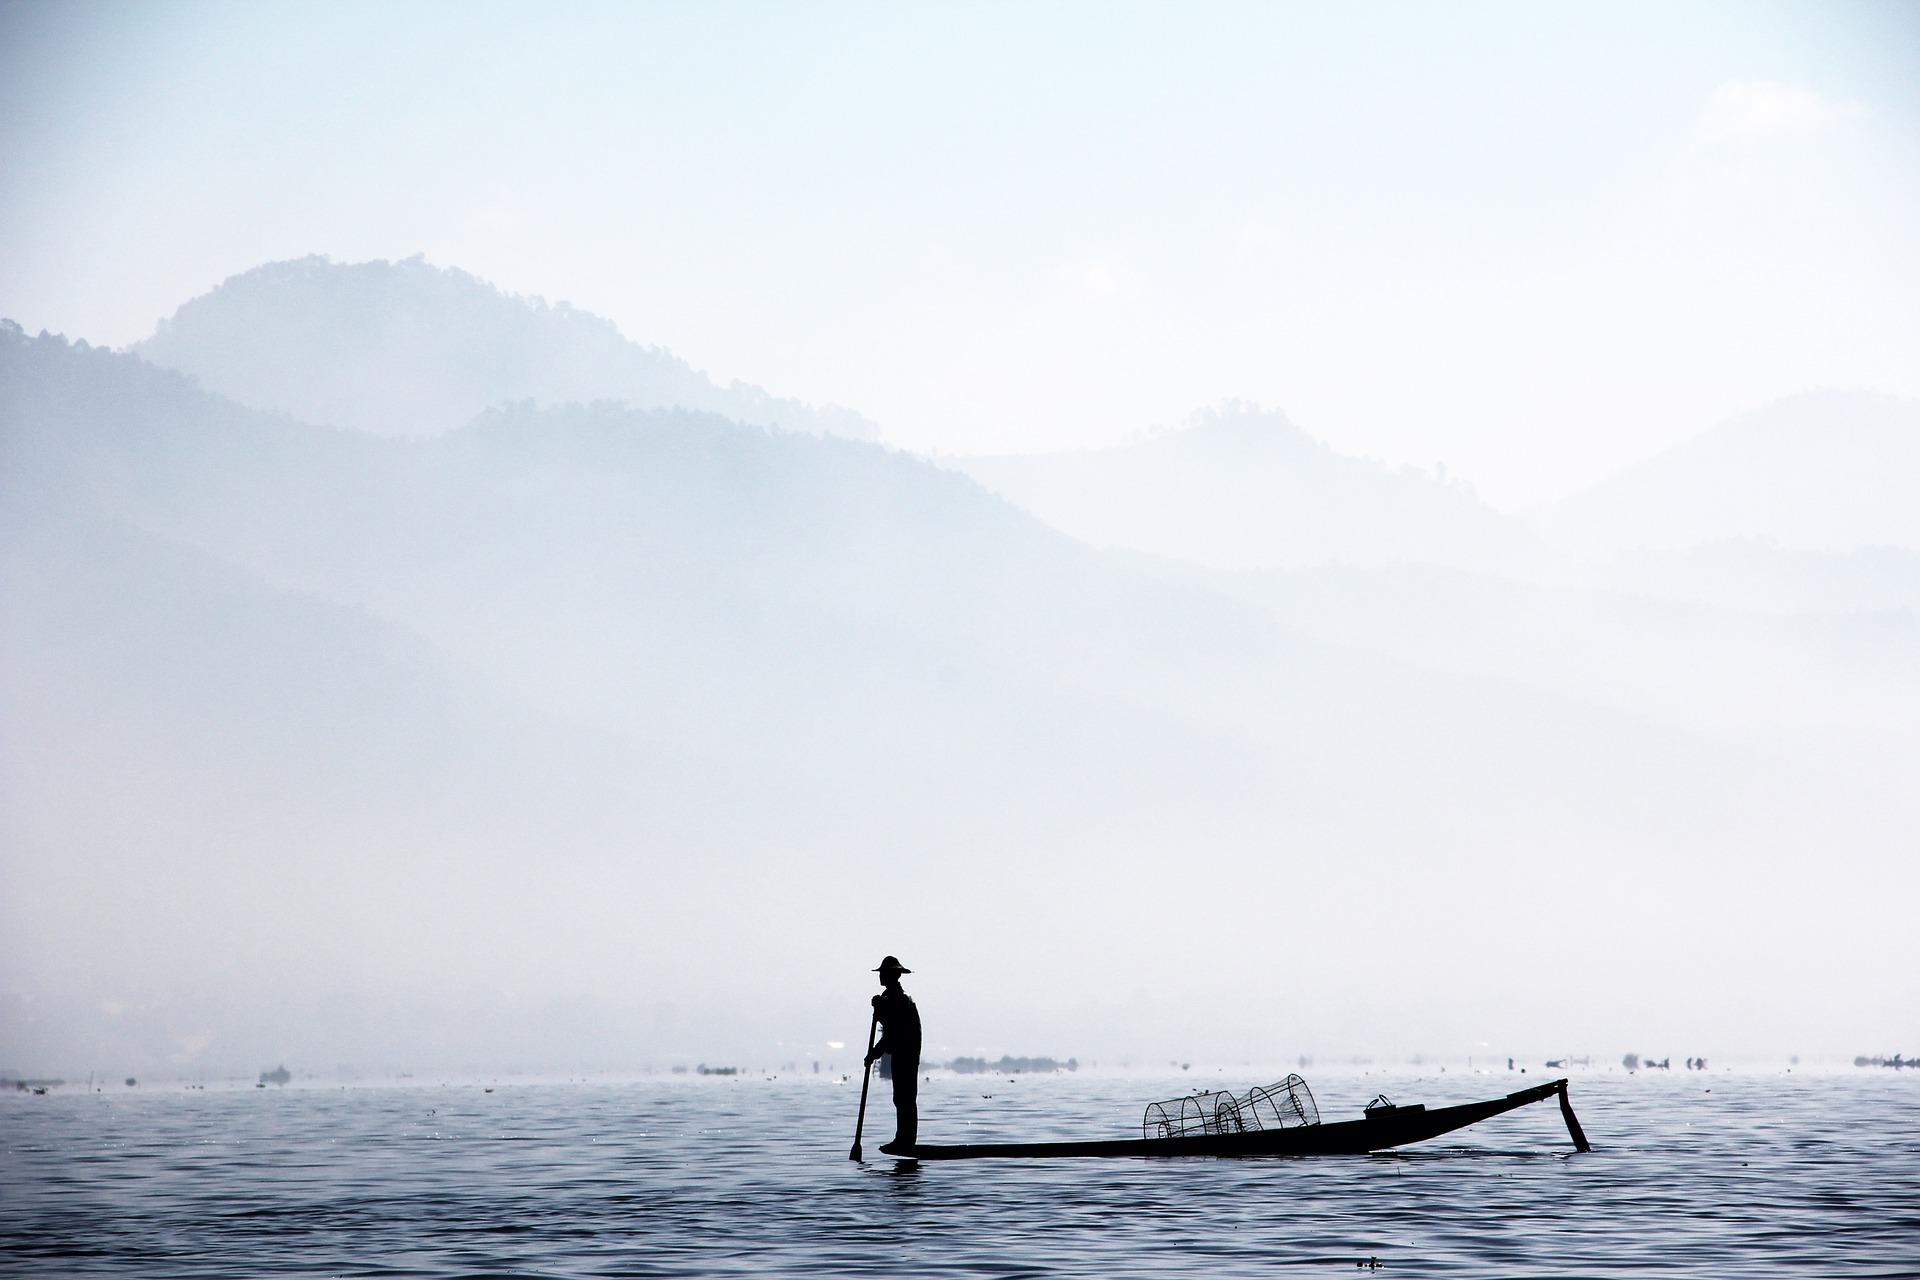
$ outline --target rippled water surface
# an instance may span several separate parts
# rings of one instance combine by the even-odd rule
[[[1920,1276],[1920,1078],[1882,1074],[1600,1073],[1574,1076],[1572,1098],[1596,1150],[1576,1157],[1551,1101],[1396,1154],[1301,1159],[919,1163],[878,1156],[891,1117],[881,1108],[862,1165],[848,1161],[855,1090],[819,1080],[671,1078],[619,1084],[513,1083],[221,1090],[141,1089],[0,1097],[0,1272],[24,1275],[254,1276],[258,1275],[659,1276],[727,1275],[1204,1276],[1358,1274],[1357,1262],[1404,1276]],[[1183,1093],[1194,1081],[1080,1075],[1004,1079],[936,1075],[922,1090],[923,1134],[929,1141],[1125,1135],[1146,1100]],[[1533,1079],[1498,1075],[1332,1076],[1313,1081],[1327,1119],[1351,1118],[1376,1090],[1433,1106],[1501,1095]]]

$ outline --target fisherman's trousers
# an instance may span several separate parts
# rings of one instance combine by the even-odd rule
[[[911,1145],[917,1142],[917,1087],[919,1080],[919,1058],[906,1059],[894,1055],[891,1064],[892,1086],[897,1116],[895,1143]]]

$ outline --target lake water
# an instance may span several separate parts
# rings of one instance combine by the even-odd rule
[[[1396,1154],[1308,1159],[911,1163],[877,1155],[892,1128],[883,1085],[876,1088],[863,1165],[847,1160],[858,1087],[815,1078],[659,1078],[620,1082],[468,1083],[187,1090],[178,1086],[0,1097],[0,1273],[39,1276],[1103,1276],[1344,1276],[1379,1271],[1396,1276],[1920,1276],[1920,1072],[1592,1072],[1573,1075],[1572,1100],[1596,1149],[1576,1156],[1551,1101]],[[1196,1079],[1083,1074],[1036,1077],[933,1077],[922,1091],[923,1137],[951,1141],[1134,1134],[1143,1103],[1189,1091]],[[1540,1076],[1354,1072],[1311,1078],[1325,1119],[1354,1118],[1375,1091],[1433,1106],[1504,1094]],[[1216,1076],[1215,1087],[1265,1082]]]

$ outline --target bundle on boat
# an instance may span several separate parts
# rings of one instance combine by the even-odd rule
[[[1142,1136],[1147,1139],[1190,1137],[1277,1130],[1320,1124],[1319,1113],[1310,1090],[1302,1077],[1293,1073],[1277,1084],[1252,1088],[1243,1096],[1228,1091],[1199,1093],[1147,1105],[1142,1123]]]

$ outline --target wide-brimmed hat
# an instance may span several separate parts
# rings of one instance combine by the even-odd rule
[[[895,956],[887,955],[873,972],[880,973],[893,972],[901,974],[911,974],[911,970],[904,967]]]

